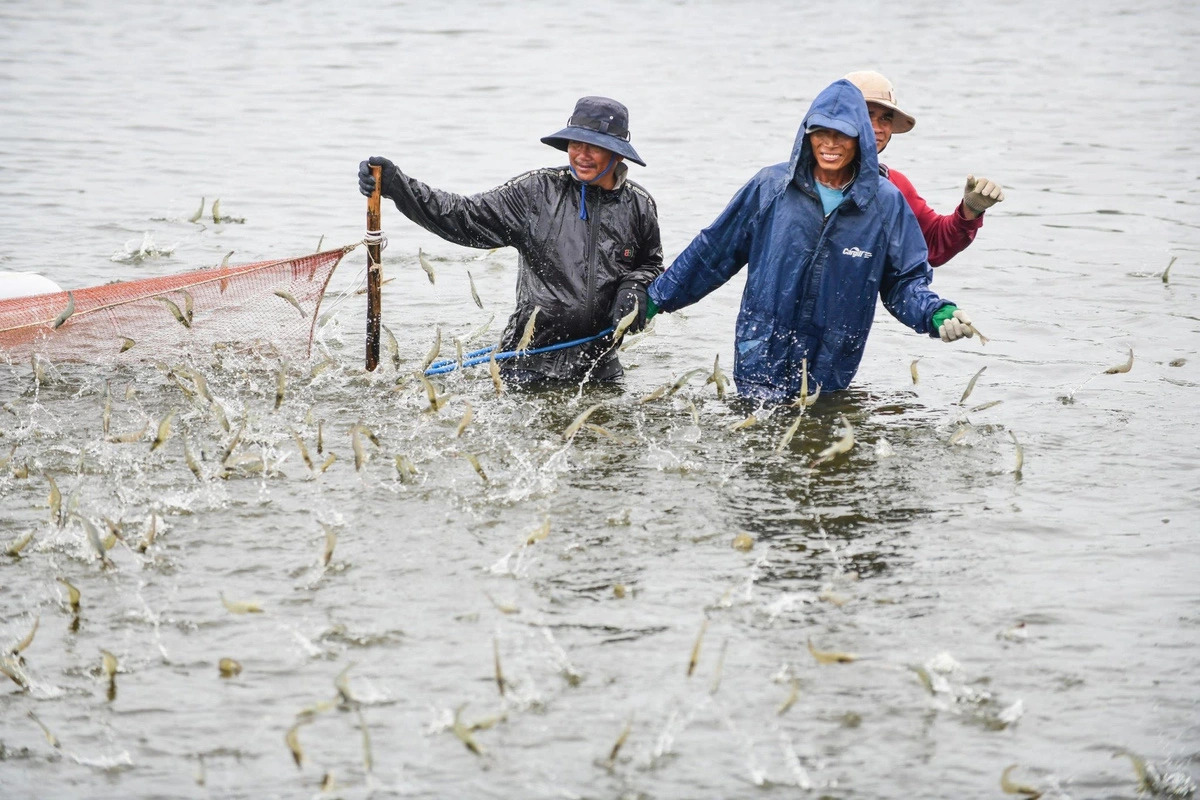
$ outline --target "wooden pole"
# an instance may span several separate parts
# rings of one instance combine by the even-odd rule
[[[373,371],[378,366],[380,348],[381,280],[380,245],[378,241],[368,242],[366,346],[366,370]],[[372,232],[381,231],[381,215],[380,211],[382,172],[382,166],[372,166],[371,170],[375,181],[375,190],[368,198],[367,221],[367,231]]]

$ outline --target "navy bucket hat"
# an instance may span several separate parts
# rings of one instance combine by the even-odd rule
[[[646,165],[629,142],[628,109],[622,104],[609,98],[594,96],[588,96],[579,99],[566,127],[555,133],[542,138],[542,142],[565,152],[570,141],[577,141],[602,147],[642,166]]]

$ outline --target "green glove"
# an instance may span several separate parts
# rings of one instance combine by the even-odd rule
[[[950,342],[964,337],[971,338],[974,332],[970,319],[965,313],[952,304],[946,304],[937,310],[932,317],[932,323],[936,332],[943,341]]]
[[[647,300],[647,304],[646,321],[648,322],[659,312],[659,308],[652,298],[648,297]]]

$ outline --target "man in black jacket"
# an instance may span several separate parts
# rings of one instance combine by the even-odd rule
[[[628,111],[623,104],[604,97],[581,97],[565,128],[540,140],[568,154],[568,166],[537,169],[518,176],[490,191],[466,197],[438,190],[408,176],[387,159],[375,156],[359,164],[359,190],[367,196],[376,188],[370,166],[381,166],[382,195],[393,200],[397,208],[415,223],[449,241],[474,248],[516,247],[520,255],[515,308],[500,342],[501,352],[515,349],[535,308],[538,314],[531,349],[592,336],[636,309],[638,313],[630,332],[640,329],[645,323],[647,285],[662,272],[662,249],[655,202],[643,188],[628,179],[625,159],[646,166],[629,142]],[[624,373],[609,336],[593,342],[561,350],[517,357],[502,363],[501,373],[507,381],[522,383],[544,379],[612,381]]]

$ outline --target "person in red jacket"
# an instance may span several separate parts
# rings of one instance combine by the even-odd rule
[[[986,178],[968,175],[962,201],[952,214],[940,215],[929,206],[903,174],[880,163],[880,173],[900,190],[917,219],[928,248],[930,266],[937,267],[945,263],[971,244],[982,221],[982,215],[989,207],[1005,199],[1000,185]],[[882,74],[872,71],[855,71],[844,76],[863,92],[873,126],[878,153],[882,153],[893,135],[910,131],[915,125],[915,118],[898,108],[893,84]]]

